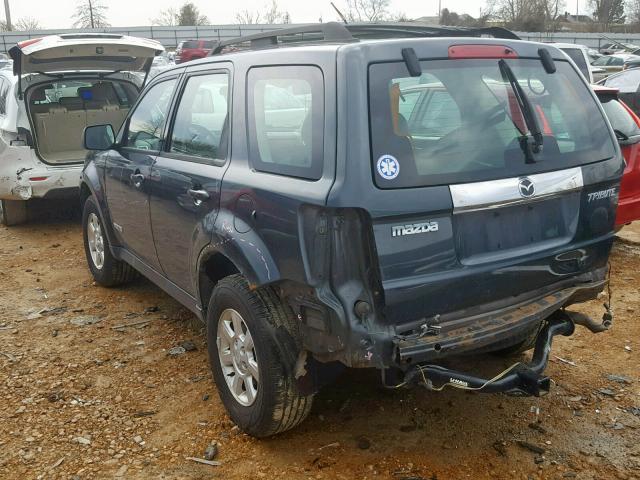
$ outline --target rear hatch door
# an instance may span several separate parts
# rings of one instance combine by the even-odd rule
[[[512,87],[498,67],[499,58],[453,58],[421,62],[422,75],[411,76],[403,62],[371,64],[369,68],[371,142],[373,179],[379,198],[392,198],[394,209],[381,205],[368,209],[371,214],[384,290],[387,320],[395,324],[456,312],[466,316],[478,311],[477,306],[508,300],[514,302],[535,292],[606,264],[608,248],[586,248],[587,244],[612,233],[618,177],[614,170],[596,167],[608,160],[621,163],[615,140],[595,97],[568,59],[557,52],[556,72],[546,72],[539,58],[520,58],[508,48],[501,49],[530,103],[544,138],[542,150],[528,159],[522,144],[531,134]]]
[[[83,71],[103,71],[112,72],[116,71],[145,72],[150,68],[153,58],[165,50],[159,42],[153,40],[114,34],[86,34],[71,34],[55,35],[32,39],[19,43],[10,49],[9,53],[14,62],[14,71],[15,75],[37,73]]]

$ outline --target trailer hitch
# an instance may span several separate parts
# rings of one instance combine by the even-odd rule
[[[568,313],[560,309],[549,318],[537,337],[532,359],[529,363],[517,363],[490,379],[486,379],[470,374],[431,364],[416,365],[405,374],[405,380],[402,385],[421,384],[430,390],[439,391],[449,386],[461,389],[489,393],[496,393],[501,392],[517,396],[542,396],[549,392],[551,382],[549,377],[543,375],[549,358],[553,337],[557,335],[569,336],[573,334],[575,327],[573,320]]]

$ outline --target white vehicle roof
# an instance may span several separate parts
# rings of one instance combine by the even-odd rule
[[[9,52],[14,61],[14,72],[18,74],[78,71],[145,71],[149,68],[152,58],[164,51],[164,47],[158,42],[154,40],[114,34],[79,33],[71,34],[53,35],[24,41],[11,48]]]
[[[587,46],[580,44],[565,43],[555,42],[550,42],[545,44],[550,45],[557,47],[556,48],[562,49],[565,48],[575,48],[587,51],[590,49]]]

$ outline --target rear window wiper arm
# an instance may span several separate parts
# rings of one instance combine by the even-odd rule
[[[499,68],[504,80],[508,81],[513,91],[527,127],[529,131],[529,135],[522,136],[519,143],[525,154],[525,159],[526,163],[536,163],[533,154],[541,153],[543,144],[543,135],[534,112],[533,107],[510,67],[504,59],[499,60]]]

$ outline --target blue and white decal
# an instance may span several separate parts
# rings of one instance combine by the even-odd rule
[[[377,161],[377,169],[378,173],[383,179],[388,180],[393,180],[399,175],[400,167],[398,160],[392,155],[385,154],[380,157]]]

